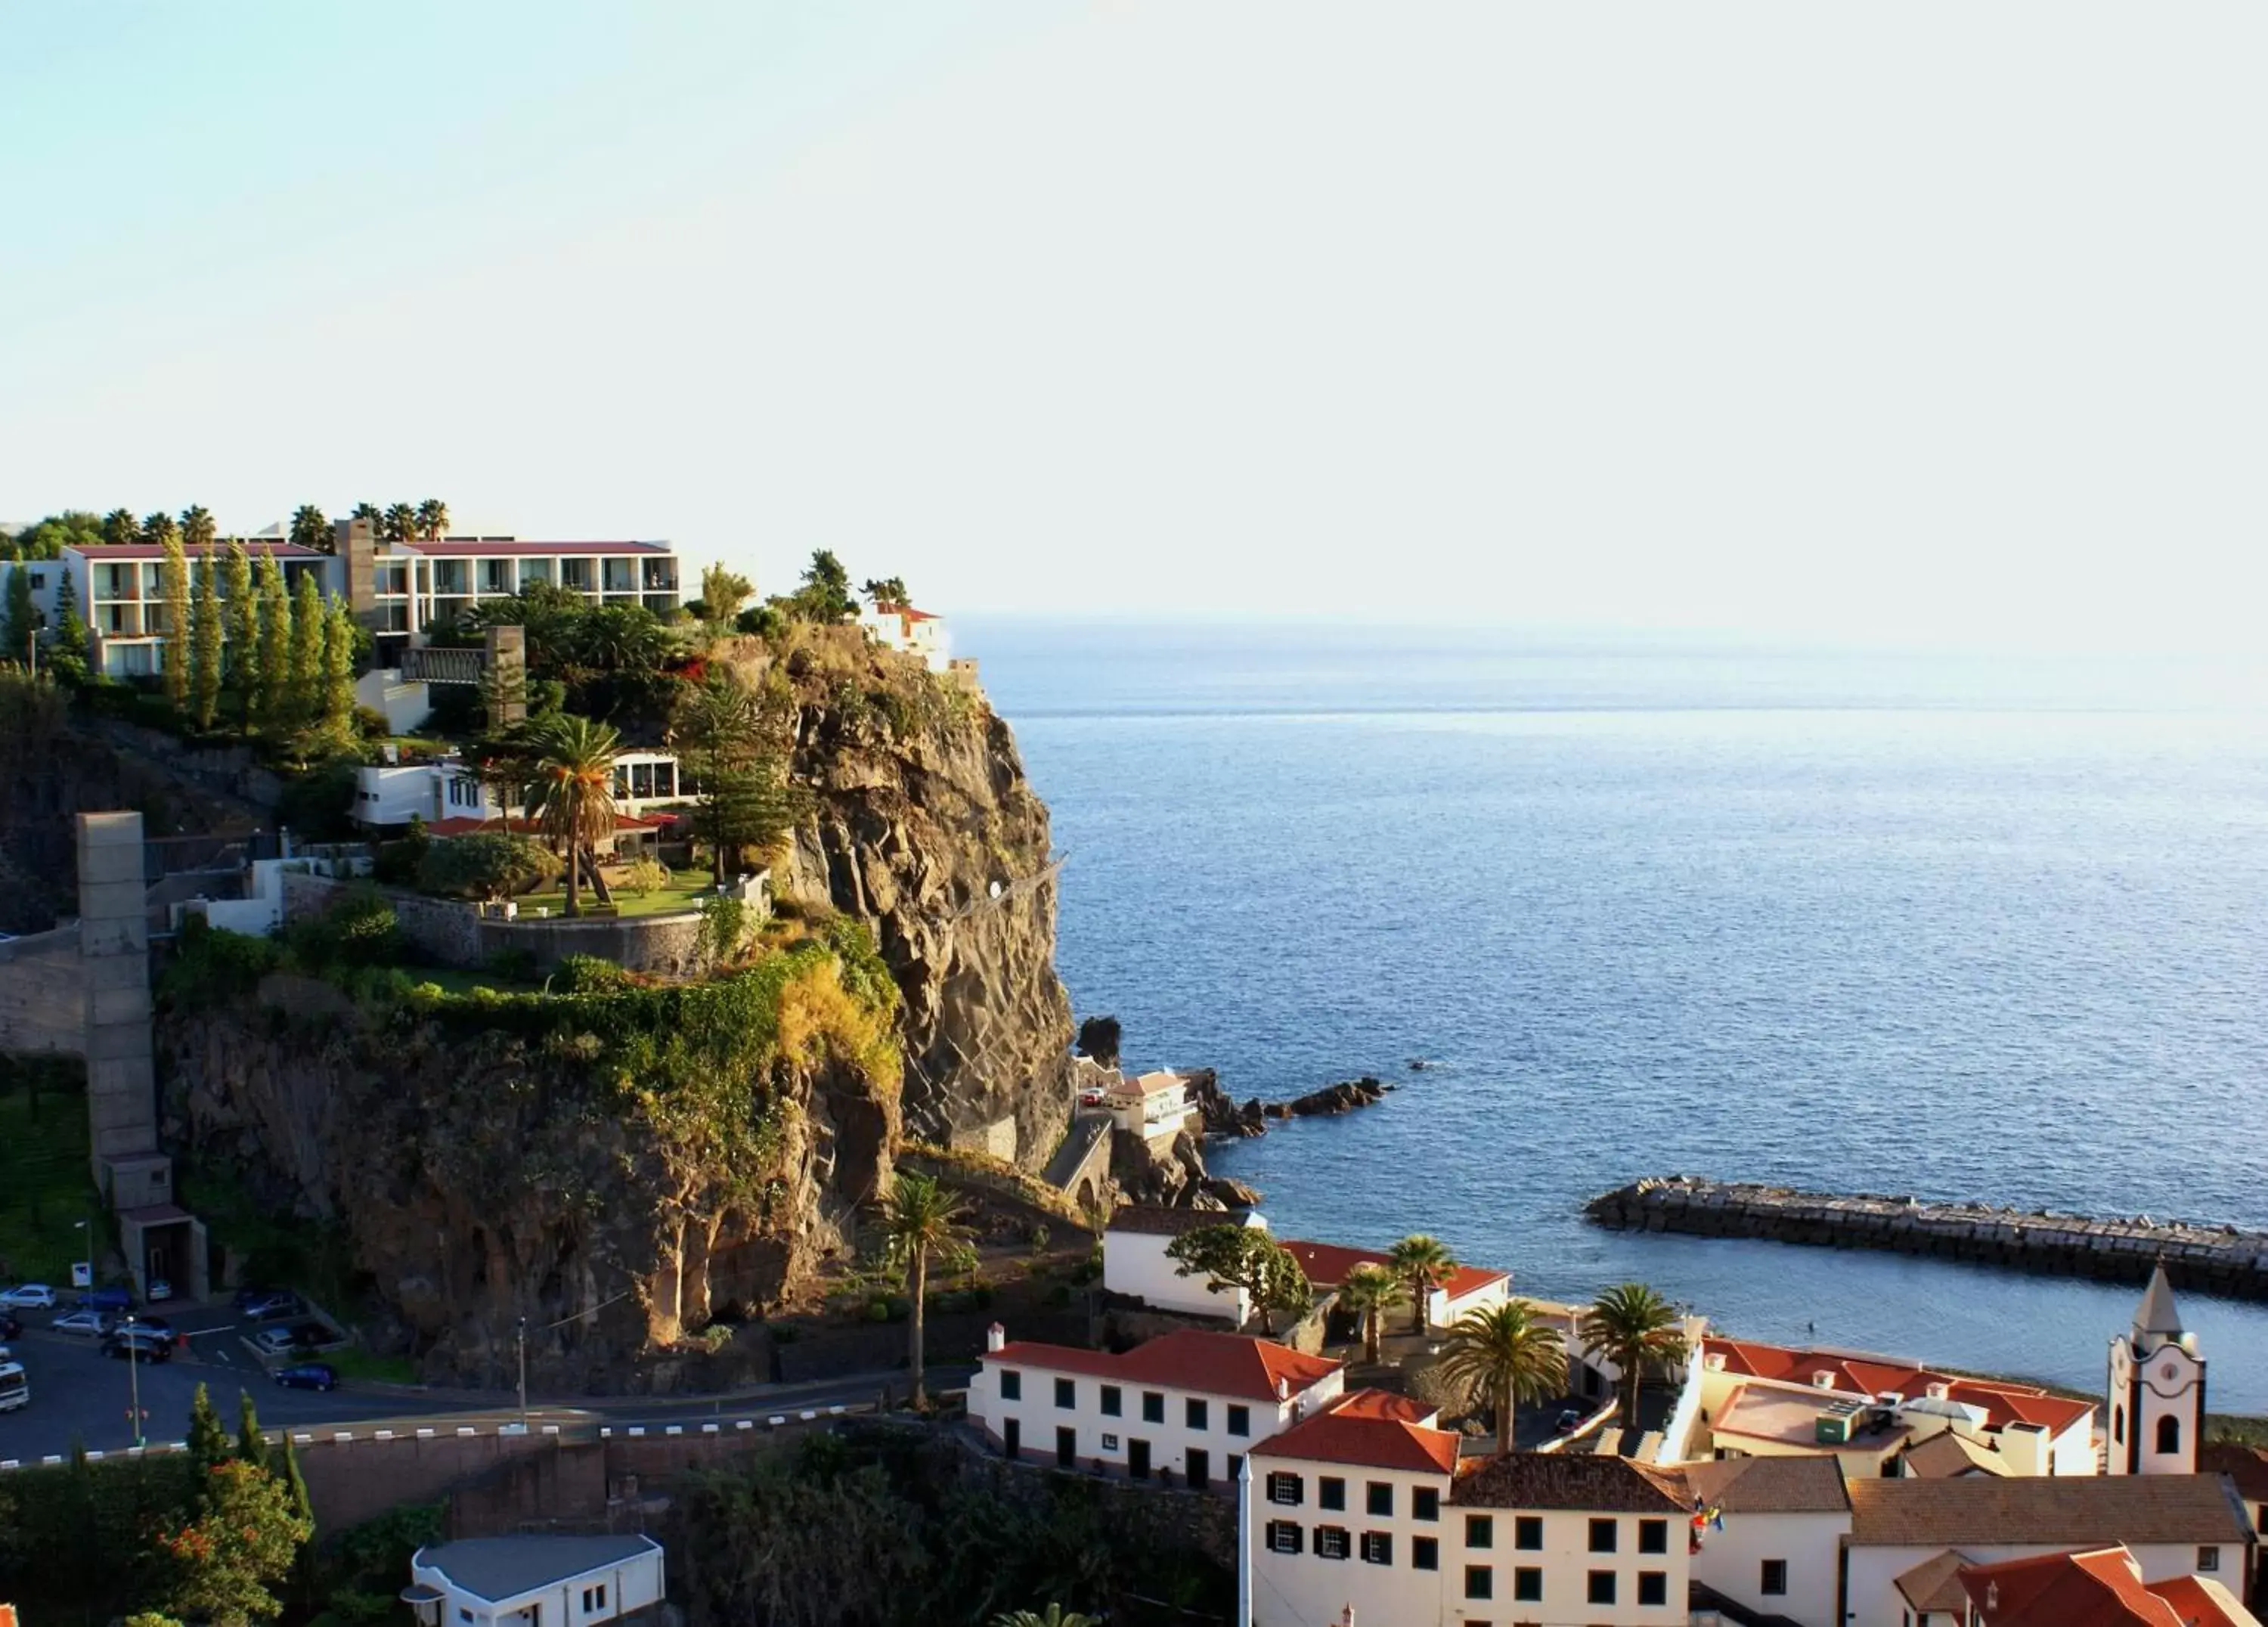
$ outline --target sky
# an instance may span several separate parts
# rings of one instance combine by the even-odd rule
[[[445,497],[460,528],[543,537],[660,536],[783,592],[814,547],[947,613],[1253,615],[1766,631],[1816,637],[2185,647],[2250,642],[2264,594],[2268,219],[2259,206],[2268,12],[2256,4],[1517,4],[1005,0],[717,4],[0,4],[0,516],[205,504],[226,529],[257,529],[299,504]]]

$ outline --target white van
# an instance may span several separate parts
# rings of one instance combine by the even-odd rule
[[[0,1412],[21,1408],[27,1404],[30,1392],[26,1371],[20,1364],[11,1361],[0,1361]]]

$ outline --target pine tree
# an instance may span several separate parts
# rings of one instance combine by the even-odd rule
[[[284,589],[281,571],[271,554],[263,554],[258,563],[254,614],[257,673],[248,709],[254,728],[271,734],[287,725],[292,622],[291,603]]]
[[[281,1474],[293,1514],[301,1519],[312,1519],[311,1498],[298,1461],[290,1430],[282,1432],[283,1450]]]
[[[292,612],[289,660],[289,689],[284,704],[287,726],[310,723],[320,716],[324,709],[325,645],[328,622],[322,594],[312,571],[302,571],[298,576]]]
[[[201,1496],[212,1469],[231,1455],[231,1439],[211,1402],[207,1385],[199,1381],[195,1392],[186,1443],[193,1470],[193,1479]]]
[[[178,714],[188,711],[191,696],[190,649],[191,585],[188,560],[181,536],[178,533],[167,535],[163,541],[164,556],[160,570],[161,591],[166,608],[166,642],[163,651],[161,674],[167,702]]]
[[[52,644],[58,652],[85,658],[88,649],[87,629],[81,613],[72,573],[66,565],[61,574],[56,593],[55,628]]]
[[[227,669],[235,680],[242,720],[250,723],[259,678],[256,603],[251,560],[241,539],[230,539],[223,580],[225,590],[222,615]]]
[[[236,1443],[236,1455],[247,1462],[263,1469],[267,1468],[268,1447],[261,1432],[254,1401],[249,1391],[239,1391],[239,1424]]]
[[[225,607],[216,596],[216,576],[220,564],[209,554],[196,571],[190,608],[188,648],[190,697],[193,714],[200,728],[210,730],[217,713],[223,675]]]
[[[38,624],[38,613],[32,593],[29,571],[20,562],[10,569],[5,600],[4,627],[0,627],[0,659],[26,663],[31,658],[29,649]]]
[[[343,745],[353,738],[356,704],[354,665],[355,622],[343,597],[332,599],[325,622],[321,717],[325,730]]]

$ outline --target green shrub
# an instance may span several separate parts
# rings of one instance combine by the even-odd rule
[[[178,1009],[190,1009],[223,1003],[254,991],[262,977],[278,968],[282,947],[273,939],[210,927],[201,916],[188,918],[158,986],[159,998]]]
[[[522,948],[508,946],[487,957],[485,969],[496,977],[514,982],[534,982],[537,974],[537,961],[533,953]]]
[[[584,954],[564,956],[549,981],[552,992],[568,994],[606,994],[633,986],[631,978],[619,965],[600,957]]]
[[[285,943],[303,969],[318,973],[384,965],[399,959],[402,947],[393,905],[374,890],[360,887],[337,899],[322,915],[293,923],[284,930]]]
[[[373,862],[373,879],[380,884],[404,887],[414,886],[431,840],[423,817],[413,815],[406,836],[399,840],[380,843]]]
[[[878,1323],[886,1323],[893,1320],[888,1299],[882,1298],[877,1298],[868,1303],[865,1314],[868,1321]]]
[[[523,836],[498,830],[477,832],[428,843],[417,866],[416,884],[425,891],[448,896],[501,902],[558,876],[563,865],[549,849]]]

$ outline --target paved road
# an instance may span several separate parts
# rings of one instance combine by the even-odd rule
[[[171,1318],[186,1330],[200,1321],[215,1324],[206,1332],[191,1331],[193,1358],[158,1364],[129,1363],[102,1355],[95,1342],[30,1329],[11,1348],[26,1370],[33,1397],[26,1408],[0,1415],[0,1460],[30,1461],[70,1452],[75,1438],[92,1450],[107,1452],[132,1446],[130,1388],[138,1381],[145,1439],[152,1443],[178,1441],[185,1436],[195,1386],[203,1381],[232,1430],[240,1391],[251,1393],[263,1425],[299,1427],[394,1420],[517,1421],[517,1406],[497,1395],[357,1385],[327,1394],[277,1388],[244,1349],[232,1326],[207,1314]],[[531,1398],[531,1414],[550,1423],[594,1419],[611,1424],[688,1422],[708,1417],[761,1417],[801,1408],[871,1403],[886,1385],[902,1396],[905,1374],[880,1372],[718,1396]],[[970,1367],[932,1370],[932,1385],[939,1389],[966,1384]]]

